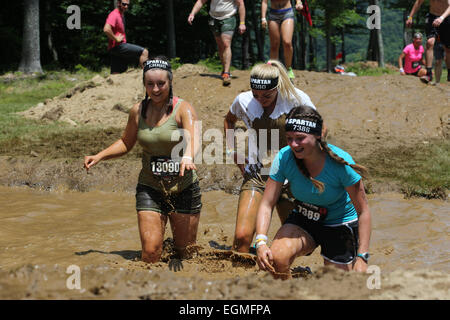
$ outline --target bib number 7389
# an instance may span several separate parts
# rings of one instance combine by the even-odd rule
[[[295,205],[296,203],[296,209],[298,213],[303,215],[306,218],[311,221],[316,222],[324,220],[327,214],[327,209],[322,207],[296,200]]]

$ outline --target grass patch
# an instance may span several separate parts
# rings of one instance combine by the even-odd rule
[[[198,64],[207,67],[210,71],[214,72],[218,72],[219,73],[223,71],[223,67],[221,63],[220,59],[217,52],[214,55],[198,62]],[[236,68],[232,66],[230,67],[230,71],[236,70]]]
[[[426,144],[418,143],[413,147],[398,147],[394,149],[378,149],[375,153],[360,161],[366,165],[369,169],[373,178],[383,178],[396,181],[401,184],[403,193],[408,197],[418,196],[428,198],[435,198],[446,199],[448,190],[450,189],[450,141],[446,140],[434,140]]]
[[[84,70],[74,73],[63,71],[52,71],[39,75],[24,75],[20,73],[10,73],[0,76],[0,143],[4,144],[5,140],[12,140],[22,137],[36,137],[47,132],[59,132],[66,129],[69,126],[59,123],[51,123],[47,124],[23,118],[14,113],[24,111],[37,104],[66,92],[70,89],[91,78],[98,73]]]
[[[378,76],[388,74],[398,74],[398,68],[391,65],[387,65],[383,68],[380,68],[376,62],[369,61],[367,62],[358,62],[345,64],[345,72],[353,72],[359,76]]]

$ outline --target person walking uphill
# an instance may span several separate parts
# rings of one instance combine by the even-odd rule
[[[140,46],[128,43],[127,42],[125,31],[125,19],[124,14],[128,9],[130,4],[130,0],[117,0],[117,8],[110,12],[106,20],[103,30],[108,38],[108,50],[111,61],[111,74],[121,73],[126,71],[129,63],[135,63],[139,61],[140,66],[143,67],[143,63],[148,60],[148,50]]]
[[[278,60],[280,41],[281,40],[283,45],[284,59],[284,63],[288,72],[289,77],[292,82],[295,77],[292,68],[293,47],[292,40],[294,31],[295,19],[295,13],[290,0],[272,0],[269,12],[268,19],[266,19],[266,13],[268,5],[268,0],[262,0],[261,7],[261,25],[263,29],[269,28],[270,48],[270,59],[274,59]],[[303,9],[303,5],[300,0],[296,0],[295,9],[298,13]]]
[[[211,0],[209,15],[210,14],[209,25],[217,43],[219,56],[223,67],[221,75],[224,86],[228,86],[231,82],[230,71],[232,55],[231,47],[232,39],[236,26],[236,20],[235,15],[237,11],[239,14],[239,25],[238,29],[240,34],[242,34],[246,31],[245,18],[245,14],[246,14],[244,2],[243,0]],[[197,0],[188,18],[188,23],[192,25],[195,16],[200,10],[203,5],[210,0]]]
[[[143,80],[146,91],[146,97],[142,102],[135,105],[130,111],[127,125],[121,138],[107,148],[93,156],[86,156],[84,160],[84,167],[88,170],[101,161],[121,156],[131,151],[137,140],[143,149],[142,165],[136,189],[136,206],[139,229],[142,247],[142,260],[151,263],[156,262],[161,258],[166,223],[169,219],[171,225],[175,249],[181,258],[189,256],[189,246],[195,244],[202,204],[199,183],[193,158],[196,153],[193,146],[199,146],[194,141],[194,123],[197,118],[194,108],[188,103],[180,98],[173,96],[172,85],[173,78],[170,64],[166,57],[160,56],[144,62]],[[182,129],[188,133],[173,142],[172,136]],[[182,158],[175,150],[182,150]]]
[[[257,262],[261,269],[270,271],[275,278],[290,278],[290,267],[296,257],[311,254],[319,244],[325,265],[332,265],[345,270],[366,271],[369,257],[369,246],[371,230],[371,216],[361,176],[367,173],[367,169],[355,163],[350,155],[343,150],[326,142],[322,131],[323,119],[316,110],[305,106],[300,106],[292,109],[286,118],[285,129],[288,146],[281,149],[273,162],[262,200],[258,211],[256,232]],[[267,233],[268,232],[273,208],[279,196],[286,178],[289,182],[290,190],[295,198],[295,207],[278,231],[269,249]]]
[[[448,57],[450,52],[450,0],[430,0],[430,6],[429,11],[426,16],[425,31],[427,37],[426,48],[426,74],[420,78],[422,82],[427,83],[431,82],[433,78],[432,76],[433,56],[433,49],[437,38],[445,45],[447,55],[446,60],[447,68],[450,68],[450,57]],[[425,0],[416,0],[406,21],[406,27],[412,27],[414,14],[419,10],[424,1]],[[450,81],[450,75],[446,80]]]

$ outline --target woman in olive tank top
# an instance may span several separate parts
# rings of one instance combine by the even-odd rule
[[[172,89],[172,73],[170,64],[166,58],[161,55],[144,62],[143,80],[146,91],[146,97],[142,102],[137,104],[130,110],[128,122],[122,137],[106,149],[93,156],[85,156],[84,165],[87,170],[102,160],[119,157],[129,152],[137,141],[143,148],[142,165],[136,190],[136,206],[142,249],[142,260],[151,263],[159,261],[161,256],[166,223],[169,219],[171,225],[175,249],[181,258],[188,257],[188,248],[193,246],[196,241],[200,212],[202,205],[199,183],[193,158],[195,153],[194,146],[199,146],[199,143],[194,143],[194,123],[197,118],[194,108],[184,100],[173,96]],[[180,135],[178,140],[173,140],[174,133],[182,130],[190,134]]]

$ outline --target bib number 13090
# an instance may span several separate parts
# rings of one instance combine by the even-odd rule
[[[154,175],[161,176],[175,176],[179,174],[180,168],[180,163],[172,160],[173,159],[162,157],[152,157],[150,164],[151,170]]]

